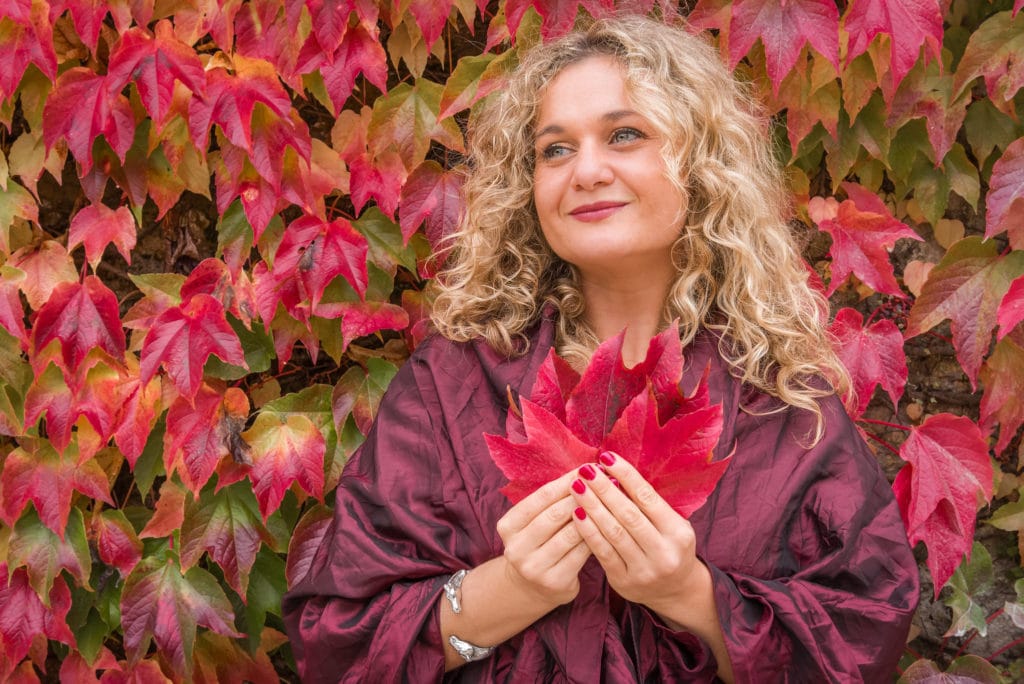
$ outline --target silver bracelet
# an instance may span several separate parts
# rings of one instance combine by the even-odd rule
[[[453,574],[445,584],[443,588],[445,595],[451,606],[453,613],[457,614],[461,613],[461,604],[460,600],[461,590],[461,585],[468,571],[463,569]]]
[[[494,651],[494,647],[480,647],[460,639],[454,635],[449,636],[449,642],[456,652],[467,662],[471,662],[482,659],[490,655]]]

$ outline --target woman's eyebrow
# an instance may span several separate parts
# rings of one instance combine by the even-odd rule
[[[636,114],[634,110],[615,110],[604,114],[600,117],[602,121],[606,121],[612,123]],[[535,140],[547,135],[564,133],[564,127],[558,124],[549,124],[535,133],[534,138]]]

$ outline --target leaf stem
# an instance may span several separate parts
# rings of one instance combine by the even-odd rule
[[[911,428],[907,426],[892,423],[884,421],[861,417],[858,420],[862,422],[898,429],[909,432]]]
[[[1020,637],[998,649],[989,656],[988,660],[991,661],[1003,653],[1019,645],[1024,644],[1024,637]]]
[[[900,456],[899,451],[885,440],[869,432],[865,432],[868,436],[879,443],[885,447],[895,455]]]
[[[874,309],[869,316],[865,321],[863,325],[865,328],[869,327],[881,310],[883,305],[880,305]]]

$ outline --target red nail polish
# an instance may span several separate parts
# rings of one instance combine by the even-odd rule
[[[621,484],[616,478],[610,477],[610,481],[617,487],[621,490],[623,489]]]
[[[577,507],[574,512],[575,517],[581,521],[586,519],[586,514],[585,510],[581,507]]]
[[[584,479],[589,480],[594,480],[596,476],[596,472],[592,466],[587,464],[579,468],[578,472]]]
[[[605,451],[599,455],[599,461],[605,466],[612,466],[615,462],[615,456],[611,452]]]
[[[572,482],[571,486],[572,490],[578,494],[584,494],[586,490],[586,485],[579,479],[577,479]]]

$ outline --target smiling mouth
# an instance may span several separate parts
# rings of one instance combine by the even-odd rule
[[[613,214],[618,210],[625,206],[626,202],[600,202],[580,206],[574,209],[569,214],[580,221],[599,221]]]

